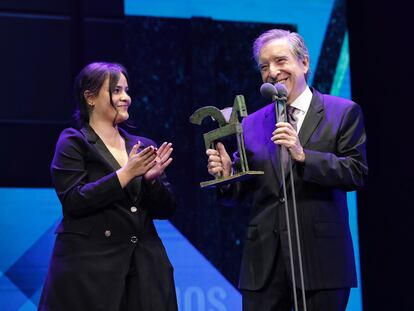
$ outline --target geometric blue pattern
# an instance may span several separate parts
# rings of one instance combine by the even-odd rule
[[[43,283],[45,279],[55,237],[54,232],[60,219],[61,211],[60,204],[53,189],[9,188],[0,188],[0,228],[4,229],[0,231],[0,311],[11,310],[35,311],[39,301]],[[168,221],[155,221],[157,231],[164,244],[171,262],[174,268],[174,272],[178,304],[181,311],[223,310],[241,310],[241,295],[187,239]]]
[[[55,235],[54,233],[57,223],[52,226],[19,258],[4,274],[23,294],[35,304],[37,305],[38,302],[35,293],[42,287],[47,270],[47,264],[49,261],[47,260],[45,265],[45,254],[51,254],[53,246]]]
[[[234,288],[230,282],[191,244],[169,221],[156,221],[155,224],[159,235],[163,242],[170,260],[174,268],[174,276],[175,280],[178,305],[180,311],[237,311],[242,309],[241,304],[241,296],[238,290]]]
[[[0,261],[0,271],[5,272],[47,231],[54,225],[61,216],[61,209],[60,204],[54,190],[42,188],[38,189],[34,188],[0,188],[0,252],[1,256]]]
[[[10,311],[19,310],[19,308],[25,304],[28,300],[27,296],[18,289],[13,282],[10,281],[6,276],[2,275],[0,278],[0,304],[1,310],[5,310]]]
[[[363,311],[362,300],[362,295],[361,290],[362,286],[360,264],[359,238],[358,226],[357,203],[357,194],[354,190],[353,192],[347,192],[347,201],[348,205],[349,215],[350,228],[352,237],[354,252],[358,283],[358,287],[354,288],[351,288],[351,291],[346,311]]]
[[[41,290],[47,270],[54,239],[53,231],[61,215],[60,204],[53,189],[0,188],[0,234],[0,310],[35,310],[40,297]]]

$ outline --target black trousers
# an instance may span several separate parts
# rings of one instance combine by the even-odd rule
[[[283,262],[282,256],[279,250],[272,270],[272,274],[267,283],[261,290],[255,291],[242,290],[243,300],[243,311],[289,311],[294,310],[294,305],[293,292],[286,268]],[[350,292],[349,288],[308,291],[305,292],[306,300],[306,306],[308,311],[345,311],[348,301]],[[303,311],[303,304],[301,290],[297,288],[298,302],[298,309]]]
[[[38,309],[40,311],[177,311],[177,304],[173,274],[173,270],[164,252],[162,244],[158,241],[143,241],[137,244],[127,243],[122,240],[103,241],[93,237],[76,234],[59,234],[56,240],[47,278],[43,290]]]

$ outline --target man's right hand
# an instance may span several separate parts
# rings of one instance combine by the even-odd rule
[[[227,177],[231,175],[232,167],[232,163],[231,159],[226,150],[223,144],[219,142],[216,146],[216,149],[207,149],[206,153],[208,157],[208,164],[207,166],[209,174],[213,175],[215,177]]]

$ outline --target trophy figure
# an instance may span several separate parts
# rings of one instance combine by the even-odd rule
[[[244,143],[243,130],[238,118],[247,116],[247,112],[244,97],[243,95],[236,95],[232,109],[228,108],[221,110],[213,106],[207,106],[200,108],[193,113],[190,118],[190,122],[194,124],[201,125],[204,118],[209,117],[218,122],[219,126],[220,127],[203,135],[206,149],[215,149],[217,140],[232,135],[236,134],[238,152],[239,154],[241,171],[233,175],[226,177],[218,176],[213,180],[202,182],[200,184],[201,188],[208,187],[214,187],[219,185],[223,185],[247,179],[257,175],[263,175],[264,171],[250,171],[248,165]]]

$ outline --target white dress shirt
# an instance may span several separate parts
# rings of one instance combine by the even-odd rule
[[[305,89],[290,105],[295,108],[294,115],[296,119],[296,124],[298,134],[300,130],[307,112],[309,108],[313,94],[308,86],[307,85]]]

